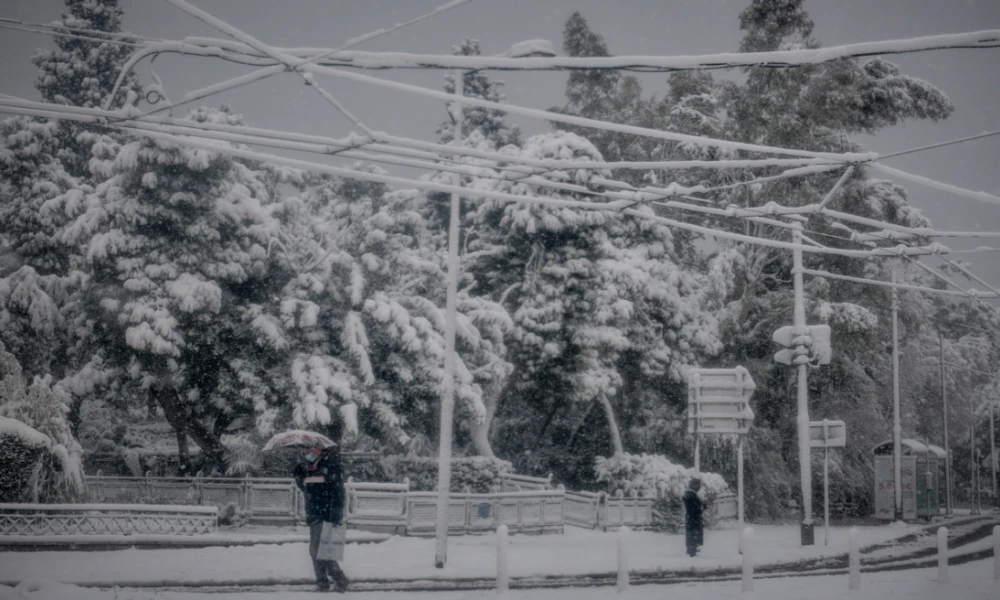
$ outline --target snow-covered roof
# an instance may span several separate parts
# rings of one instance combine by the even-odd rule
[[[934,445],[927,445],[916,440],[903,438],[901,441],[902,451],[902,455],[924,455],[930,453],[934,454],[938,458],[945,458],[947,455],[943,449]],[[879,444],[873,448],[873,452],[877,455],[892,454],[893,440],[890,439]]]
[[[0,436],[9,435],[17,437],[24,443],[29,446],[38,447],[51,447],[52,443],[51,439],[47,436],[22,422],[11,418],[0,416]]]

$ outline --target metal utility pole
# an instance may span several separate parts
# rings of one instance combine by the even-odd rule
[[[901,431],[899,385],[898,330],[898,309],[896,281],[896,274],[893,270],[892,277],[892,339],[893,387],[893,444],[894,466],[895,513],[894,517],[896,521],[901,521],[903,516],[901,469]]]
[[[970,427],[970,465],[971,479],[972,503],[971,514],[976,515],[980,514],[979,505],[979,481],[976,456],[975,427],[975,410],[973,410],[973,418]]]
[[[828,467],[829,459],[828,455],[829,451],[828,447],[824,446],[824,541],[824,545],[829,545],[829,524],[830,520],[829,503],[829,472]]]
[[[993,508],[998,507],[997,500],[998,483],[997,480],[997,462],[996,455],[995,434],[994,407],[991,400],[989,404],[990,443],[990,468],[992,475],[992,492]]]
[[[444,568],[447,558],[448,511],[451,473],[452,435],[454,403],[455,345],[456,332],[457,288],[459,264],[458,256],[459,244],[460,196],[456,193],[451,193],[445,335],[446,350],[444,364],[444,376],[440,415],[438,482],[435,535],[436,541],[435,564],[437,568]],[[461,101],[456,101],[452,116],[455,123],[453,145],[461,146],[463,108]],[[455,75],[455,93],[458,100],[464,96],[464,72],[458,71]]]
[[[943,414],[944,436],[944,443],[943,447],[946,453],[945,462],[946,495],[946,516],[953,516],[952,491],[951,458],[949,443],[948,414],[948,404],[946,390],[943,335],[939,332],[939,347],[941,378],[941,393]]]
[[[814,529],[812,509],[812,490],[811,459],[809,425],[807,374],[808,366],[800,363],[797,367],[797,424],[803,516],[800,528],[801,546],[814,545]],[[794,247],[793,256],[794,316],[793,324],[796,335],[808,335],[808,330],[805,316],[801,226],[792,229]]]

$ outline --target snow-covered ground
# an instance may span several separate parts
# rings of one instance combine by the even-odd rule
[[[853,600],[983,600],[1000,598],[1000,586],[993,582],[992,561],[982,560],[973,563],[952,567],[950,571],[951,583],[939,586],[935,569],[862,574],[861,589],[849,597]],[[612,587],[526,590],[511,590],[503,600],[611,600],[617,598],[633,600],[736,600],[741,598],[740,582],[722,582],[660,586],[632,586],[627,595],[618,595]],[[32,586],[38,590],[20,595],[9,588],[0,587],[0,600],[293,600],[317,597],[313,592],[238,592],[234,593],[162,592],[123,589],[106,591],[74,587],[48,582],[37,582]],[[841,600],[848,596],[848,577],[841,575],[791,578],[757,579],[753,596],[761,600]],[[404,600],[410,598],[452,600],[491,600],[496,597],[494,589],[469,592],[376,592],[348,593],[342,597],[370,600]],[[32,588],[30,583],[23,588]]]
[[[37,577],[52,577],[54,570],[59,580],[72,583],[100,583],[124,585],[153,582],[171,583],[308,580],[313,576],[305,542],[287,544],[187,549],[74,552],[0,552],[0,582],[16,582]],[[450,537],[447,568],[433,568],[434,539],[395,537],[381,543],[349,546],[342,566],[354,580],[492,578],[496,572],[495,535]],[[617,570],[616,535],[568,527],[564,535],[512,536],[510,543],[510,573],[512,577],[613,573]],[[631,571],[711,569],[741,565],[736,529],[706,531],[706,544],[701,555],[691,559],[685,554],[683,536],[651,532],[630,532],[627,543]],[[800,547],[798,525],[756,526],[753,540],[757,565],[788,562],[848,552],[847,528],[833,528],[830,546]],[[862,545],[883,542],[917,530],[914,526],[860,528]],[[822,531],[817,531],[818,541],[822,544]]]

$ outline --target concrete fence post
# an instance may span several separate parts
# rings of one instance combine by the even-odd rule
[[[754,596],[753,592],[754,586],[753,580],[754,570],[753,547],[752,543],[753,537],[753,529],[750,527],[745,527],[741,534],[743,550],[742,559],[742,572],[741,595],[741,600],[753,600]]]
[[[993,540],[994,578],[993,587],[1000,590],[1000,525],[998,525],[993,527]]]
[[[937,531],[938,559],[938,581],[941,586],[949,582],[948,565],[948,529],[945,527],[940,527]]]
[[[626,544],[629,531],[628,527],[623,526],[619,528],[617,535],[617,554],[618,562],[617,585],[617,590],[619,594],[629,591],[629,583],[628,560]]]
[[[856,527],[852,527],[849,532],[849,542],[850,546],[849,553],[849,590],[852,592],[861,588],[860,573],[860,532]]]
[[[509,548],[508,529],[506,525],[500,525],[497,529],[497,573],[496,594],[498,598],[506,594],[509,588],[509,563],[508,558]]]

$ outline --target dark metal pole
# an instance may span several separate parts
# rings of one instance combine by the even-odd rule
[[[946,455],[945,460],[946,506],[946,516],[953,516],[952,490],[951,457],[949,442],[948,415],[948,403],[946,391],[946,386],[944,358],[944,349],[943,336],[939,331],[939,340],[941,379],[941,394],[943,411],[944,437],[944,448]]]

